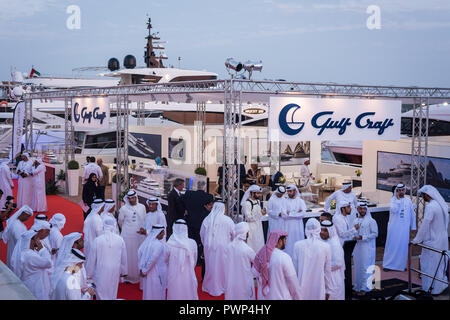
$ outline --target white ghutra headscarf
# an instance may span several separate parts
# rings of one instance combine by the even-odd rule
[[[448,211],[449,209],[447,204],[445,200],[436,188],[430,185],[426,185],[419,189],[418,193],[419,197],[423,192],[429,196],[438,203],[438,204],[441,209],[442,213],[444,217],[444,225],[448,227],[449,221],[449,216]]]
[[[219,217],[225,214],[225,207],[224,203],[220,202],[215,202],[211,211],[208,215],[204,220],[203,223],[207,236],[205,240],[204,246],[209,248],[215,250],[218,244],[214,240],[214,235],[216,235],[218,231],[221,227]]]
[[[256,185],[251,185],[245,192],[240,204],[242,205],[240,206],[244,206],[247,200],[249,199],[251,191],[252,192],[262,192],[262,188]]]

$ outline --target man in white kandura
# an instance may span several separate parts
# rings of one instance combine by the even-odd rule
[[[61,231],[63,229],[66,222],[66,219],[64,215],[60,213],[55,213],[52,217],[49,222],[51,226],[51,229],[50,234],[48,237],[51,249],[52,261],[54,263],[55,263],[57,255],[57,253],[61,245],[63,238]]]
[[[30,159],[30,156],[27,152],[22,155],[22,161],[20,161],[17,167],[18,181],[17,207],[21,207],[25,205],[32,207],[33,184],[33,180],[31,175],[33,163]]]
[[[321,231],[320,236],[323,241],[329,244],[331,251],[331,276],[328,283],[329,296],[328,300],[345,300],[345,268],[344,251],[342,247],[334,225],[330,220],[325,220],[321,222]]]
[[[138,255],[140,274],[142,278],[143,296],[142,300],[165,300],[167,283],[167,263],[166,259],[168,247],[164,240],[165,234],[164,226],[159,224],[155,224],[150,229],[146,238],[139,248]]]
[[[51,298],[53,300],[91,300],[94,294],[94,289],[90,287],[88,288],[82,288],[81,281],[80,281],[84,263],[86,258],[82,252],[76,249],[71,249],[70,253],[65,261],[65,266],[64,270],[59,277]]]
[[[260,198],[262,194],[262,188],[256,185],[251,185],[247,190],[244,195],[241,201],[242,210],[246,221],[249,225],[250,230],[249,233],[249,237],[247,241],[248,245],[256,252],[260,250],[264,245],[264,236],[261,219],[263,214],[260,203]]]
[[[416,236],[412,242],[415,244],[419,243],[440,250],[449,250],[448,241],[448,232],[447,230],[449,222],[448,206],[444,199],[436,188],[430,185],[425,185],[417,192],[423,197],[426,202],[423,220]],[[448,281],[445,269],[449,262],[445,261],[447,257],[443,256],[439,253],[428,250],[422,249],[420,260],[420,265],[421,271],[430,275],[436,275],[436,278],[444,281]],[[434,295],[441,294],[449,285],[422,275],[422,290],[429,291]]]
[[[312,194],[312,190],[310,184],[311,182],[314,178],[309,168],[310,160],[306,159],[301,167],[301,173],[300,171],[301,177],[301,183],[305,192],[306,193],[301,195],[305,201],[312,201],[313,199]]]
[[[206,269],[202,284],[202,290],[213,296],[219,296],[224,293],[225,287],[225,278],[226,274],[225,263],[225,251],[229,243],[233,240],[235,224],[231,218],[225,215],[225,204],[220,202],[215,202],[211,211],[207,217],[203,220],[200,232],[201,239],[204,249],[205,265]]]
[[[7,249],[7,266],[11,269],[11,259],[14,249],[22,234],[28,230],[24,223],[26,221],[34,214],[32,210],[28,205],[24,205],[11,216],[7,221],[7,224],[2,235],[3,242],[8,244]]]
[[[173,232],[167,242],[168,248],[166,259],[168,260],[167,283],[167,300],[198,300],[197,286],[198,284],[194,269],[197,261],[197,245],[195,240],[188,238],[188,232],[187,223],[181,219],[177,219],[173,225]]]
[[[63,237],[60,247],[57,253],[56,261],[53,265],[53,271],[50,277],[50,299],[54,300],[55,299],[54,295],[57,284],[69,264],[70,259],[72,254],[72,249],[81,250],[84,248],[84,244],[83,235],[78,232],[73,232]],[[78,272],[74,275],[78,280],[83,291],[86,291],[88,287],[85,265],[83,264]]]
[[[84,221],[83,231],[84,235],[84,252],[89,262],[90,249],[95,239],[103,233],[103,221],[100,216],[100,215],[104,210],[105,205],[103,199],[95,199],[91,207],[91,211]]]
[[[283,251],[286,245],[286,239],[287,233],[280,230],[274,230],[269,235],[266,245],[256,254],[254,262],[254,268],[258,275],[258,300],[298,300],[300,291],[295,269],[291,257]]]
[[[288,197],[286,200],[286,216],[283,217],[285,225],[285,229],[288,234],[286,247],[285,252],[293,258],[293,252],[294,246],[296,242],[305,239],[304,232],[304,228],[303,217],[305,216],[307,208],[305,203],[301,197],[300,193],[295,185],[292,184],[287,186],[286,190],[287,190]]]
[[[267,209],[267,213],[269,217],[269,222],[268,231],[269,235],[271,230],[286,230],[284,221],[283,217],[287,216],[286,215],[286,201],[285,194],[286,190],[284,186],[279,186],[273,193],[270,198],[268,202]]]
[[[330,289],[329,285],[331,281],[331,250],[328,244],[321,241],[320,237],[321,227],[319,221],[315,218],[309,218],[306,224],[305,230],[307,239],[296,242],[294,247],[293,256],[293,262],[298,278],[300,290],[300,300],[328,300],[330,293]]]
[[[357,242],[353,252],[354,268],[354,291],[356,291],[358,295],[363,295],[367,292],[371,291],[373,287],[371,280],[369,279],[374,272],[376,253],[376,239],[378,235],[378,227],[376,222],[372,217],[370,211],[365,202],[359,202],[357,208],[359,217],[354,221],[359,227],[357,235],[353,240],[357,240]]]
[[[146,210],[144,205],[139,203],[138,202],[137,194],[135,190],[131,189],[123,199],[125,205],[121,207],[119,212],[118,223],[121,228],[121,236],[125,242],[127,253],[128,269],[127,276],[122,280],[126,283],[140,283],[140,277],[138,263],[138,250],[145,238],[145,233],[144,226],[146,215]]]
[[[346,182],[342,184],[342,189],[338,190],[333,193],[327,198],[325,202],[324,209],[326,212],[330,212],[331,203],[332,199],[336,201],[336,204],[340,202],[346,202],[351,204],[352,210],[352,211],[356,210],[357,205],[358,201],[355,194],[352,191],[352,183],[350,182]]]
[[[404,184],[398,184],[394,190],[394,194],[390,201],[390,212],[387,230],[387,236],[383,260],[383,267],[384,271],[389,271],[393,270],[400,271],[406,271],[408,255],[408,246],[410,239],[410,230],[416,230],[416,219],[413,205],[410,198],[405,197],[406,188]]]
[[[30,238],[27,237],[20,239],[25,241],[26,245],[20,256],[20,264],[21,264],[19,273],[23,282],[38,300],[49,300],[50,282],[49,271],[53,266],[50,253],[42,244],[42,240],[49,236],[50,230],[50,224],[46,221],[40,221],[37,227],[30,230],[36,234]],[[13,255],[19,255],[19,251]],[[15,251],[19,248],[16,246]]]
[[[255,293],[254,274],[252,270],[252,265],[256,255],[252,248],[246,243],[248,235],[249,229],[247,222],[241,222],[235,225],[235,236],[232,242],[228,244],[225,253],[225,300],[255,300]]]
[[[39,157],[34,160],[31,172],[32,178],[33,187],[32,200],[32,209],[36,212],[47,212],[46,190],[45,177],[46,168],[42,161],[43,160]]]
[[[332,220],[339,238],[340,243],[342,246],[344,251],[345,271],[345,300],[352,300],[352,257],[356,241],[354,238],[357,234],[359,228],[359,224],[355,224],[356,214],[352,214],[352,210],[351,203],[344,200],[336,203],[336,210]]]
[[[9,196],[13,196],[12,188],[14,188],[14,185],[12,180],[11,173],[10,169],[8,165],[8,160],[0,160],[0,190],[2,190],[3,194],[0,198],[0,209],[1,211],[5,207],[6,199]]]
[[[157,197],[152,197],[146,201],[146,211],[147,211],[145,220],[144,224],[144,228],[148,234],[151,230],[154,225],[164,225],[164,236],[163,241],[166,241],[167,221],[161,205]]]
[[[87,275],[88,279],[92,280],[96,287],[96,298],[99,300],[116,300],[120,277],[126,276],[127,268],[127,252],[125,247],[125,243],[121,236],[114,233],[115,224],[113,219],[108,217],[103,222],[104,230],[103,234],[97,237],[94,241],[91,248],[86,267]]]
[[[100,216],[103,222],[105,218],[108,217],[112,218],[115,222],[115,226],[113,232],[116,234],[120,235],[120,231],[118,225],[117,220],[115,216],[115,204],[114,200],[110,199],[106,199],[104,202],[105,206],[104,209],[100,215]]]

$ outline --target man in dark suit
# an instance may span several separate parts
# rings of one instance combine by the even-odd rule
[[[203,190],[198,190],[196,191],[187,191],[183,197],[183,201],[187,212],[186,220],[188,227],[188,236],[196,241],[198,247],[197,264],[198,265],[202,266],[202,279],[204,274],[205,269],[204,262],[203,247],[200,235],[200,231],[203,221],[210,212],[214,203],[214,197]]]
[[[184,188],[185,182],[183,179],[177,178],[174,182],[174,187],[168,195],[168,201],[167,224],[167,240],[172,233],[172,226],[175,221],[179,219],[185,219],[185,208],[183,202],[181,198],[181,192]]]

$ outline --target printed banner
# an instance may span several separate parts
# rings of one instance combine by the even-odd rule
[[[21,147],[22,137],[24,129],[25,106],[25,104],[22,100],[16,104],[14,111],[13,120],[13,128],[12,147],[11,158],[14,159],[21,151]]]
[[[109,99],[105,97],[93,97],[91,98],[78,98],[73,100],[72,105],[72,116],[74,128],[81,128],[104,129],[109,129],[110,110],[109,103]]]
[[[395,100],[362,99],[350,98],[306,98],[270,97],[269,127],[269,141],[278,141],[345,140],[398,140],[400,136],[401,116],[401,101]]]

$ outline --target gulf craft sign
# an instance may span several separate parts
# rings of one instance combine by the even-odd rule
[[[269,141],[294,141],[327,140],[398,140],[400,136],[401,112],[401,101],[393,100],[338,98],[306,98],[270,97],[269,126]]]
[[[108,98],[104,97],[90,97],[88,98],[77,98],[72,101],[72,115],[73,123],[75,128],[109,129],[110,110]]]

